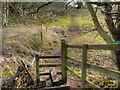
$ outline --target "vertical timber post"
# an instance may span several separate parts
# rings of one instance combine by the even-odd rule
[[[117,88],[120,88],[120,80],[118,80],[118,83]]]
[[[82,55],[83,53],[82,60],[82,88],[85,88],[86,86],[86,74],[87,62],[87,49],[88,45],[87,44],[83,44],[82,49]]]
[[[62,65],[61,63],[62,76],[63,84],[66,84],[67,82],[67,45],[64,38],[63,40],[62,38],[61,43],[61,61]]]
[[[3,2],[3,9],[2,22],[2,26],[4,27],[8,26],[8,19],[9,9],[8,11],[9,5],[7,4],[9,4],[8,0],[5,0],[5,2]]]
[[[41,46],[42,48],[41,53],[43,50],[43,29],[40,33],[41,37]]]
[[[35,56],[36,62],[36,86],[38,84],[40,80],[39,67],[39,55],[37,55]]]

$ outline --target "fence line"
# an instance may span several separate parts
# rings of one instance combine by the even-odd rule
[[[90,86],[92,86],[94,88],[101,88],[98,86],[86,79],[87,75],[86,77],[86,69],[89,68],[93,69],[106,74],[112,77],[113,78],[118,79],[116,80],[120,81],[120,71],[112,70],[98,66],[88,63],[87,62],[87,57],[88,49],[99,50],[120,50],[120,44],[116,44],[112,45],[114,44],[104,45],[89,45],[85,44],[81,45],[67,45],[64,39],[62,39],[61,44],[61,56],[42,56],[36,55],[36,81],[39,82],[40,80],[39,66],[40,67],[56,67],[61,66],[61,71],[63,72],[61,72],[63,83],[64,84],[68,83],[67,82],[67,70],[71,72],[75,75],[81,80],[82,84],[82,88],[86,88],[87,84]],[[82,56],[83,54],[82,60],[79,60],[72,57],[71,59],[71,57],[67,55],[67,49],[69,48],[81,48],[82,50]],[[82,73],[80,74],[79,72],[75,71],[69,67],[67,65],[67,61],[68,59],[78,61],[81,65],[82,63]],[[59,58],[61,59],[61,63],[53,64],[45,64],[39,65],[39,60],[40,58],[44,59],[48,58],[53,59],[51,58],[55,59],[53,58]]]
[[[120,44],[116,44],[112,45],[114,44],[104,45],[90,45],[84,44],[82,45],[67,45],[69,49],[70,48],[81,48],[82,50],[82,54],[83,56],[82,61],[72,58],[69,56],[68,59],[79,61],[81,64],[82,62],[82,87],[85,88],[87,83],[90,84],[91,82],[90,83],[86,81],[86,68],[90,68],[98,71],[110,76],[115,79],[118,80],[118,87],[120,87],[119,85],[120,77],[120,72],[115,70],[112,70],[98,66],[92,64],[88,64],[87,61],[87,51],[88,49],[97,50],[120,50]]]
[[[106,44],[103,44],[99,45],[88,45],[88,48],[87,49],[100,50],[120,50],[120,44],[110,44],[104,45]],[[83,45],[67,45],[68,48],[82,48]]]
[[[68,71],[69,71],[79,78],[80,81],[82,81],[82,79],[81,74],[69,67],[67,67]],[[101,88],[97,85],[96,85],[90,81],[88,80],[86,80],[86,83],[90,86],[94,88]],[[85,87],[84,86],[84,88],[85,88]]]

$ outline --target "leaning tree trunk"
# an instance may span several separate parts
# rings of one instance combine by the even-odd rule
[[[120,16],[117,16],[117,18],[115,18],[116,20],[113,21],[113,18],[111,13],[112,9],[112,8],[111,4],[107,3],[102,5],[105,5],[105,20],[107,24],[108,28],[111,33],[114,40],[116,41],[120,41]],[[104,37],[103,38],[106,42],[107,43],[111,43],[112,41],[112,39],[105,31],[101,26],[99,22],[95,12],[92,6],[88,1],[87,4],[86,2],[89,11],[92,17],[92,19],[96,28],[97,28],[98,33],[102,36],[100,37]],[[115,55],[116,58],[115,58],[117,66],[118,66],[118,70],[120,70],[120,51],[114,51],[116,52],[111,51],[113,55],[114,53]],[[115,24],[115,21],[116,21],[117,24]]]
[[[119,72],[120,70],[120,51],[115,51],[117,64],[118,66]],[[117,35],[117,40],[120,41],[120,14],[119,16],[119,22],[117,22],[118,24],[117,29],[119,33]]]
[[[116,62],[118,67],[119,72],[120,70],[120,51],[115,51],[116,58]]]
[[[120,41],[120,15],[119,14],[117,15],[112,14],[112,8],[111,4],[107,3],[105,5],[105,17],[106,15],[105,20],[106,21],[109,31],[111,32],[112,36],[115,41]],[[118,69],[120,72],[120,51],[115,51],[116,61],[117,67],[118,65]],[[115,17],[113,22],[113,15]],[[119,8],[119,7],[118,6],[118,8]],[[118,11],[119,13],[119,10]]]
[[[119,13],[116,17],[116,25],[118,26],[116,26],[119,33],[118,32],[117,38],[120,42],[120,15]],[[116,51],[115,53],[116,55],[116,59],[118,64],[118,68],[120,72],[120,51]],[[120,5],[118,5],[118,12],[120,12]]]
[[[113,21],[113,18],[111,13],[112,9],[112,8],[111,4],[107,3],[102,5],[105,5],[105,16],[106,16],[105,20],[107,24],[108,28],[111,33],[114,40],[116,41],[120,41],[120,17],[119,13],[118,16],[114,19],[117,19]],[[112,38],[110,37],[109,36],[106,32],[105,34],[105,31],[101,26],[99,22],[95,12],[90,2],[88,2],[86,3],[89,11],[92,17],[92,19],[96,28],[97,28],[98,33],[102,36],[100,37],[104,37],[103,38],[106,42],[107,43],[111,43],[112,42]],[[120,51],[113,51],[115,52],[111,51],[112,54],[115,54],[116,60],[115,58],[116,62],[116,63],[118,67],[119,72],[120,70]],[[118,80],[118,87],[120,87],[120,83]],[[120,12],[120,8],[119,11],[117,12]]]

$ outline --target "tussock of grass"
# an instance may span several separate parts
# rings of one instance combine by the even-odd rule
[[[84,10],[81,10],[77,16],[77,19],[76,17],[78,24],[78,26],[83,27],[87,27],[85,26],[89,27],[87,26],[91,27],[95,26],[94,25],[91,18],[89,11],[86,9],[82,9]]]
[[[88,44],[96,44],[105,43],[105,42],[101,36],[97,33],[93,33],[89,32],[90,33],[87,33],[74,39],[69,43],[71,44],[75,44],[73,45],[78,44],[85,44],[83,43]]]
[[[57,39],[58,41],[59,36],[52,34],[53,31],[47,30],[49,31],[45,31],[43,28],[43,42],[41,42],[41,29],[31,29],[27,27],[23,27],[25,28],[21,28],[21,30],[20,30],[17,28],[6,29],[3,33],[4,37],[3,38],[3,50],[5,51],[3,51],[5,55],[9,53],[14,54],[18,54],[24,56],[22,55],[26,55],[28,56],[30,54],[41,53],[39,52],[43,49],[47,50],[52,47],[52,49],[54,45],[59,43],[58,42]],[[51,35],[50,33],[51,32]]]
[[[62,26],[66,31],[68,29],[71,22],[71,16],[70,15],[66,15],[66,16],[59,18],[48,26]]]

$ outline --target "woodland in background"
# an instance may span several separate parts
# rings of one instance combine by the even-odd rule
[[[72,4],[71,5],[71,1],[69,2],[64,2],[58,3],[60,2],[39,2],[41,3],[26,2],[22,3],[18,2],[6,2],[2,3],[3,5],[3,13],[2,18],[3,16],[3,23],[2,21],[3,27],[5,27],[11,24],[13,25],[19,23],[21,23],[25,25],[29,23],[36,23],[40,25],[48,25],[52,22],[57,20],[57,18],[62,16],[66,14],[72,15],[73,17],[76,13],[74,12],[79,12],[81,11],[79,10],[83,8],[83,5],[81,2],[76,2]],[[120,2],[87,2],[85,7],[84,5],[84,8],[89,8],[88,9],[90,13],[96,28],[96,29],[98,32],[103,38],[107,43],[111,43],[113,41],[119,41],[120,39]],[[98,10],[102,12],[105,18],[105,21],[107,25],[108,29],[109,32],[107,34],[106,31],[101,25],[98,20],[100,18],[96,16],[96,14]],[[116,61],[116,63],[118,67],[119,70],[120,68],[120,51],[115,51]],[[91,5],[95,5],[95,9],[94,6]],[[111,53],[114,54],[114,53],[115,52]]]
[[[59,55],[60,53],[61,38],[65,38],[67,42],[67,43],[76,45],[77,44],[82,44],[87,42],[89,44],[113,44],[114,41],[119,42],[120,40],[120,2],[86,2],[86,5],[81,2],[75,2],[71,5],[71,1],[69,2],[15,2],[2,2],[2,10],[3,10],[2,14],[3,42],[3,53],[5,64],[1,64],[2,67],[5,67],[4,71],[11,71],[6,73],[6,78],[8,74],[11,76],[15,73],[19,65],[19,60],[22,59],[26,60],[27,63],[31,62],[31,58],[33,58],[36,53],[42,55]],[[89,51],[92,53],[88,55],[90,58],[90,63],[94,63],[99,66],[104,66],[108,68],[116,70],[116,66],[117,66],[120,71],[120,51],[111,51],[111,52],[114,58],[115,56],[115,61],[112,61],[110,59],[114,60],[111,56],[110,52],[106,51]],[[100,84],[105,83],[104,79],[109,82],[112,78],[106,78],[104,75],[98,73],[91,70],[90,72],[94,73],[96,76],[90,74],[90,80],[94,79],[93,80],[94,83],[99,84],[99,86],[104,87],[106,86]],[[75,56],[73,57],[81,56],[80,52],[78,50],[74,50],[71,52],[69,52],[69,54]],[[74,66],[79,67],[80,65],[76,62],[71,62],[71,67],[75,68],[74,67]],[[34,70],[35,72],[35,68],[33,68],[32,76],[34,77],[35,75]],[[45,62],[49,62],[49,59],[46,59]],[[70,74],[69,77],[73,77]],[[79,82],[77,79],[74,80]],[[114,62],[115,62],[116,65],[114,65]],[[77,83],[73,83],[71,84],[75,84]],[[30,27],[28,28],[25,27]],[[73,79],[72,82],[74,81]]]

